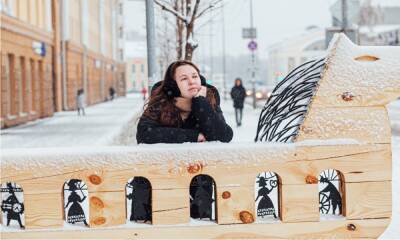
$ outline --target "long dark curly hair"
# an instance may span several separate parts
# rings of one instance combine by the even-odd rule
[[[192,66],[197,72],[200,77],[200,71],[198,67],[193,63],[189,61],[184,60],[180,60],[172,63],[168,67],[163,80],[160,86],[153,90],[147,102],[144,106],[144,111],[143,116],[147,117],[160,123],[164,126],[175,127],[180,127],[182,123],[180,114],[181,110],[174,105],[176,101],[174,97],[169,96],[168,91],[165,90],[171,87],[172,83],[176,83],[175,77],[176,69],[181,66],[188,65]],[[206,98],[210,103],[213,109],[215,110],[217,106],[217,102],[215,90],[211,88],[207,87],[207,96]]]

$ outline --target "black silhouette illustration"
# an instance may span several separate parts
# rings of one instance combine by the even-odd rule
[[[341,195],[338,189],[333,183],[333,182],[337,181],[339,185],[339,183],[340,179],[338,174],[337,171],[333,170],[334,169],[330,169],[325,171],[320,175],[320,181],[319,179],[320,184],[328,185],[321,190],[320,189],[319,195],[320,209],[320,213],[325,214],[329,214],[330,212],[331,206],[332,208],[332,214],[337,215],[341,215],[342,213],[342,200]],[[338,213],[336,213],[336,210],[338,210]]]
[[[256,134],[255,141],[276,142],[292,142],[298,134],[299,128],[307,112],[309,105],[318,85],[318,83],[321,78],[321,73],[325,65],[325,59],[320,59],[307,62],[298,67],[288,74],[274,89],[271,96],[267,101],[260,115]]]
[[[205,175],[199,175],[194,177],[191,183],[190,188],[190,216],[195,219],[203,219],[207,218],[211,220],[215,220],[213,217],[213,204],[215,204],[215,183],[213,179],[209,176]]]
[[[257,207],[257,216],[262,218],[266,216],[271,215],[275,217],[273,218],[277,218],[276,212],[274,206],[274,205],[271,199],[268,195],[278,186],[278,182],[276,174],[272,174],[270,173],[268,177],[266,176],[264,177],[259,175],[257,181],[256,181],[259,185],[258,195],[257,196],[255,202],[257,202],[260,198],[260,200]],[[270,188],[268,188],[267,180],[268,181],[269,181]]]
[[[88,197],[84,194],[83,190],[87,190],[86,185],[85,183],[78,179],[72,179],[70,180],[64,184],[64,191],[69,191],[71,192],[68,197],[68,201],[64,208],[66,209],[69,207],[68,211],[66,215],[66,219],[68,223],[74,224],[78,222],[83,222],[87,227],[88,225],[83,208],[82,209],[81,203]],[[64,193],[64,197],[66,197],[65,192]],[[68,186],[68,188],[65,187]]]
[[[145,221],[143,222],[151,221],[152,217],[151,206],[151,185],[149,181],[145,178],[141,177],[135,177],[127,184],[127,188],[131,189],[133,191],[125,196],[131,201],[131,208],[130,221]]]
[[[13,220],[17,221],[21,229],[25,227],[22,223],[21,216],[23,215],[24,211],[24,204],[18,200],[17,195],[16,197],[16,192],[22,192],[22,189],[18,187],[14,184],[14,185],[10,182],[9,181],[6,185],[7,187],[1,189],[3,194],[4,194],[6,199],[2,201],[1,210],[6,214],[7,222],[7,226],[9,226],[11,221],[12,220]]]

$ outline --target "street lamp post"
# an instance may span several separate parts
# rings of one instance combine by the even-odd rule
[[[252,89],[253,107],[255,110],[256,106],[256,98],[255,73],[255,52],[254,54],[255,49],[253,50],[251,50],[251,77]],[[254,28],[253,17],[253,0],[250,0],[250,29],[252,29]],[[254,38],[252,36],[251,41],[252,42],[254,42]]]
[[[146,0],[146,21],[147,43],[147,52],[148,74],[148,92],[150,96],[151,89],[155,82],[156,74],[156,52],[155,31],[154,9],[154,1],[152,0]]]
[[[221,8],[222,14],[222,45],[223,55],[222,59],[223,63],[222,62],[223,74],[223,96],[224,100],[227,100],[227,94],[226,75],[226,48],[225,29],[225,21],[224,6],[224,2],[222,2],[222,10]]]

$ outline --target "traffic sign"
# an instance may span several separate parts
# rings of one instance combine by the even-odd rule
[[[257,49],[257,45],[256,41],[253,40],[248,43],[248,47],[250,51],[255,51]]]
[[[243,28],[242,31],[242,38],[247,39],[252,39],[257,38],[257,33],[256,28]]]

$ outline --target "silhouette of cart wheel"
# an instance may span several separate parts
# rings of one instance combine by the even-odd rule
[[[326,193],[320,192],[319,195],[319,208],[320,212],[324,214],[328,214],[330,209],[331,204],[330,203],[329,197]]]

